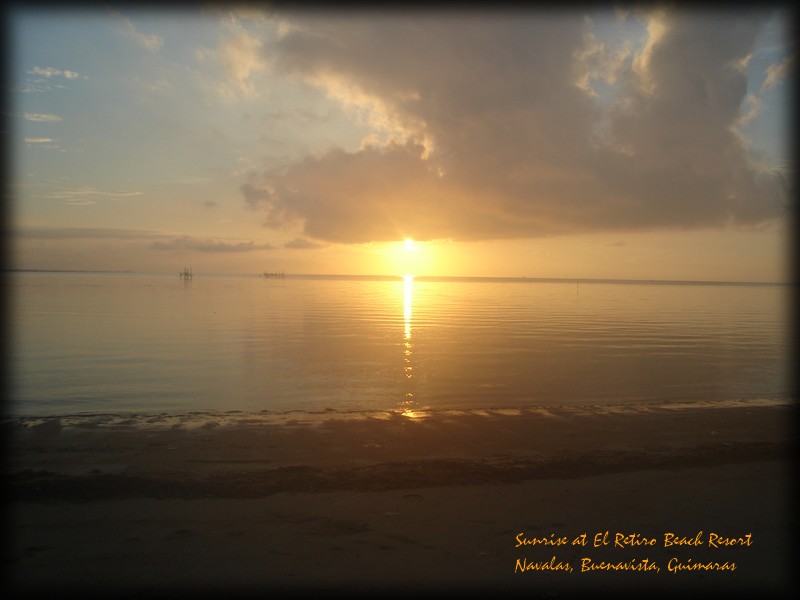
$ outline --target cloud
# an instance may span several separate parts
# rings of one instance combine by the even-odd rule
[[[51,67],[41,67],[35,66],[27,72],[30,74],[35,75],[49,79],[53,77],[58,77],[70,80],[81,79],[88,79],[88,76],[82,75],[76,71],[68,70],[63,70]]]
[[[30,143],[51,143],[55,141],[51,138],[31,137],[25,137],[25,142]]]
[[[774,65],[770,65],[767,70],[767,75],[760,89],[762,92],[767,91],[773,88],[786,78],[794,64],[795,56],[789,56],[783,60],[780,64]]]
[[[763,107],[763,101],[754,94],[748,94],[743,103],[743,109],[738,120],[738,125],[745,125],[755,119],[761,111]]]
[[[318,249],[324,247],[324,245],[302,238],[298,238],[285,243],[283,247],[289,249]]]
[[[260,93],[255,78],[257,74],[265,69],[267,64],[267,59],[263,51],[263,42],[234,23],[232,26],[234,30],[232,34],[222,40],[216,48],[204,48],[198,51],[197,58],[202,63],[208,63],[221,67],[228,80],[217,85],[219,92],[225,96],[232,97],[242,96],[246,98],[258,97]]]
[[[147,239],[164,236],[164,234],[156,231],[131,229],[113,228],[56,227],[52,228],[40,227],[27,227],[16,229],[15,235],[22,238],[59,240],[66,239]]]
[[[151,52],[157,52],[162,48],[164,41],[162,37],[154,34],[144,34],[137,29],[131,20],[126,18],[125,20],[127,25],[126,29],[121,33],[126,37],[134,41],[141,46]]]
[[[603,43],[597,40],[593,34],[587,32],[584,36],[583,47],[578,49],[575,55],[576,85],[592,96],[597,96],[591,84],[592,80],[601,80],[610,85],[616,83],[625,66],[626,62],[632,53],[628,45],[617,49],[609,48]]]
[[[89,77],[75,71],[67,69],[60,69],[52,67],[45,67],[35,66],[26,72],[26,76],[24,84],[16,89],[21,92],[26,93],[45,93],[55,89],[64,89],[66,86],[62,80],[72,81],[77,80],[87,80]]]
[[[61,121],[62,117],[54,114],[46,113],[24,113],[23,115],[26,120],[37,122],[48,122]]]
[[[94,204],[96,200],[110,200],[140,196],[144,193],[140,191],[124,190],[106,191],[91,187],[82,187],[78,188],[70,188],[58,190],[44,195],[45,198],[63,200],[69,204]]]
[[[252,241],[242,241],[232,242],[197,238],[189,236],[182,236],[166,240],[161,240],[155,241],[150,244],[150,248],[158,250],[187,250],[218,253],[245,252],[264,250],[272,250],[276,248],[270,244],[256,243]]]
[[[90,240],[107,239],[141,241],[147,241],[150,249],[164,251],[183,250],[218,253],[245,252],[276,249],[273,245],[251,241],[202,238],[184,235],[176,235],[154,230],[114,228],[48,227],[24,227],[16,229],[13,233],[15,237],[26,239],[61,240]]]
[[[661,10],[643,14],[648,39],[636,55],[626,45],[614,51],[599,44],[578,12],[415,13],[347,15],[295,13],[284,17],[292,25],[263,49],[279,72],[304,78],[344,104],[366,110],[376,135],[354,153],[336,147],[283,167],[251,173],[241,189],[246,205],[265,213],[264,225],[278,229],[301,223],[304,235],[320,240],[357,243],[383,240],[448,238],[464,240],[531,237],[603,230],[639,230],[750,225],[783,216],[788,192],[784,180],[750,166],[741,138],[735,131],[747,98],[747,79],[740,66],[751,53],[766,12],[686,12]],[[613,96],[600,103],[589,87],[592,78],[613,86]]]

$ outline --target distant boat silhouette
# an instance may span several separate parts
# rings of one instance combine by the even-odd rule
[[[264,272],[263,275],[264,278],[285,278],[285,273],[281,271],[282,272]]]
[[[179,277],[183,279],[189,279],[193,277],[193,274],[191,268],[186,268],[181,272],[179,272]]]

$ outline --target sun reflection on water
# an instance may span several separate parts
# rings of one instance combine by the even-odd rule
[[[405,353],[408,357],[411,353],[411,329],[412,311],[413,289],[413,276],[407,274],[404,278],[404,337],[406,350]]]
[[[405,379],[405,398],[400,402],[401,414],[409,418],[417,418],[420,416],[418,412],[414,410],[416,403],[414,398],[413,381],[414,376],[413,372],[412,355],[412,316],[413,294],[413,275],[405,275],[403,287],[404,295],[403,309],[404,319],[404,365],[403,367]]]

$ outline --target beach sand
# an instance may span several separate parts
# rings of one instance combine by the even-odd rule
[[[5,425],[9,477],[5,582],[18,594],[45,591],[143,595],[158,593],[225,595],[276,592],[388,592],[509,593],[549,598],[587,591],[726,594],[761,592],[776,595],[794,588],[796,539],[791,455],[794,439],[793,408],[787,403],[733,403],[723,406],[580,407],[548,410],[433,412],[412,415],[390,414],[246,415],[242,413],[30,419],[9,420]],[[582,570],[602,564],[650,567],[654,570]],[[669,570],[674,565],[716,564],[720,570]],[[669,533],[686,543],[665,547]]]

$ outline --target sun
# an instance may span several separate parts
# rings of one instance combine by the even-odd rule
[[[387,241],[374,248],[380,254],[376,254],[376,273],[386,274],[403,277],[408,276],[415,277],[429,274],[432,268],[432,262],[435,257],[435,246],[428,240],[422,242],[411,237],[401,237],[393,241]]]

